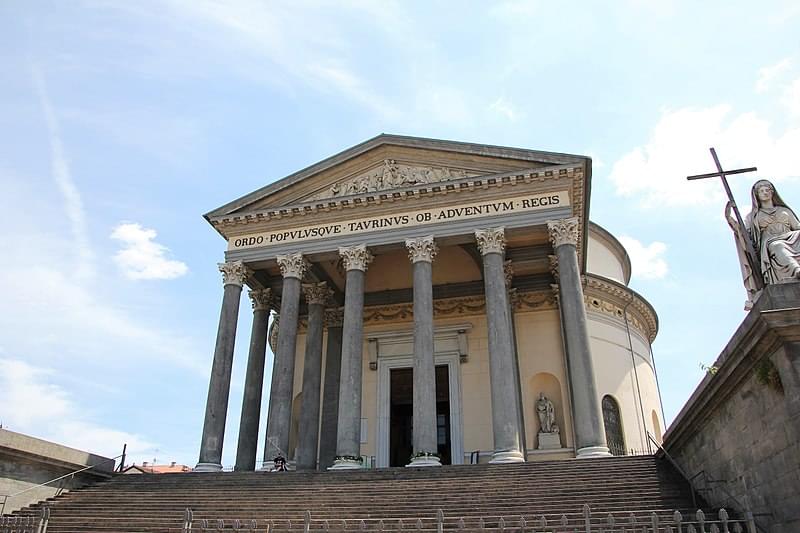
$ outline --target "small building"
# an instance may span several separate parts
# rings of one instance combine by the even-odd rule
[[[589,220],[592,161],[583,156],[382,134],[207,213],[206,218],[227,242],[226,262],[221,265],[224,294],[197,470],[220,470],[240,293],[247,284],[253,307],[252,331],[235,469],[255,469],[267,340],[275,353],[267,426],[264,465],[280,454],[304,469],[416,466],[605,456],[649,448],[648,432],[659,440],[664,424],[651,348],[659,324],[653,306],[628,286],[632,269],[625,249],[612,234]],[[271,312],[277,313],[269,336],[266,328]]]
[[[3,513],[8,513],[31,504],[56,495],[66,490],[75,489],[100,480],[108,479],[113,474],[115,462],[111,459],[44,440],[0,428],[0,503],[8,496]],[[62,476],[67,476],[62,479],[44,486],[38,486],[56,479]],[[73,476],[68,474],[82,470]]]

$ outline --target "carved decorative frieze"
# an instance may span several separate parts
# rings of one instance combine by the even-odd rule
[[[303,284],[302,288],[308,305],[316,304],[321,305],[325,305],[333,294],[333,290],[329,288],[327,283],[323,281],[323,282],[308,284]]]
[[[503,226],[498,228],[494,228],[480,229],[475,231],[476,240],[479,249],[483,255],[491,253],[504,253],[506,243]]]
[[[233,261],[218,264],[219,271],[222,273],[223,279],[223,285],[235,285],[241,287],[248,276],[252,271],[244,265],[243,261]]]
[[[438,251],[438,247],[435,242],[433,236],[427,236],[414,239],[408,239],[404,242],[408,251],[410,260],[414,263],[419,261],[432,262]]]
[[[550,240],[555,248],[567,244],[577,245],[578,241],[578,217],[572,217],[570,218],[547,222]]]
[[[339,197],[427,184],[463,178],[481,174],[477,172],[468,172],[464,170],[445,167],[416,166],[400,164],[391,159],[385,159],[382,167],[335,184],[323,192],[314,196],[311,200]]]
[[[307,262],[301,253],[291,253],[293,254],[282,255],[278,255],[276,259],[282,275],[284,278],[291,277],[302,279],[308,267],[308,263]]]
[[[339,253],[342,258],[345,270],[359,270],[366,271],[368,266],[372,261],[374,257],[367,249],[366,245],[361,245],[339,248]]]
[[[434,317],[456,316],[461,315],[468,316],[481,315],[485,313],[485,300],[483,295],[469,296],[434,300]],[[522,311],[557,309],[557,295],[550,291],[521,292],[517,289],[510,289],[509,294],[509,301],[515,310]],[[413,302],[402,303],[380,306],[373,306],[365,308],[363,317],[364,323],[391,322],[398,322],[409,321],[413,319]],[[326,327],[342,326],[343,309],[326,309]],[[307,317],[301,316],[299,320],[299,327],[301,331],[307,329]]]
[[[586,290],[584,296],[587,309],[592,311],[604,313],[622,321],[626,319],[631,326],[643,334],[650,342],[654,341],[658,328],[657,318],[654,312],[644,300],[628,288],[604,279],[589,275],[586,279]]]
[[[270,310],[272,306],[273,302],[272,290],[269,288],[260,289],[250,290],[248,294],[251,300],[253,310]]]
[[[551,291],[522,292],[516,291],[513,298],[514,310],[528,310],[555,309],[557,302],[557,296]]]
[[[410,320],[413,316],[413,303],[405,303],[383,306],[379,306],[366,308],[364,312],[364,322],[374,322],[397,321]]]

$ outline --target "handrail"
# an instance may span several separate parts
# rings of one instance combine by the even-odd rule
[[[703,474],[704,482],[724,482],[721,480],[713,480],[705,470],[701,470],[690,478],[677,464],[671,456],[653,437],[648,430],[647,436],[664,454],[670,462],[687,481],[692,491],[693,505],[696,507],[695,495],[696,489],[693,482],[700,474]],[[759,531],[764,531],[759,523],[757,524],[754,516],[748,507],[744,505],[727,490],[723,485],[719,486],[725,493],[727,497],[731,500],[744,512],[748,519],[752,519],[754,527]]]
[[[692,481],[693,478],[690,478],[686,473],[663,447],[652,435],[649,431],[645,431],[648,438],[658,449],[662,451],[672,465],[687,482],[690,488],[693,506],[697,508],[696,495],[696,489]]]
[[[29,491],[48,485],[52,483],[91,469],[110,461],[115,461],[125,455],[124,451],[123,454],[107,459],[105,459],[96,463],[63,475],[45,482],[25,489],[16,493],[8,495],[3,495],[3,499],[2,506],[0,506],[0,517],[4,514],[5,507],[9,498],[12,498]]]

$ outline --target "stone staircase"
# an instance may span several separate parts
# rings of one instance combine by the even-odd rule
[[[283,524],[290,519],[301,532],[305,514],[308,510],[317,530],[323,528],[324,520],[328,520],[332,529],[342,520],[403,519],[412,525],[420,517],[430,522],[441,508],[451,530],[458,518],[472,524],[480,518],[497,524],[498,517],[524,517],[531,521],[544,515],[548,520],[557,521],[564,515],[571,521],[583,516],[583,504],[589,504],[593,516],[604,519],[609,513],[628,518],[632,512],[645,523],[654,511],[666,520],[676,509],[688,514],[694,511],[688,484],[665,460],[649,456],[634,456],[596,459],[551,461],[504,465],[469,465],[422,469],[397,468],[362,471],[299,473],[275,473],[247,472],[121,475],[113,479],[71,492],[16,512],[16,516],[38,515],[43,504],[51,508],[47,532],[164,532],[181,530],[185,509],[192,508],[195,522],[222,519],[230,523],[235,519],[268,524],[270,520]]]

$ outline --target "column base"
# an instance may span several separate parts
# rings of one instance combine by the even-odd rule
[[[193,472],[219,472],[223,470],[222,464],[211,463],[207,463],[199,462],[193,470]]]
[[[420,456],[412,458],[410,463],[405,466],[407,467],[438,467],[442,466],[441,462],[439,457],[434,455],[428,455],[426,456]]]
[[[492,458],[489,462],[491,464],[497,464],[516,463],[525,462],[524,456],[521,451],[517,450],[506,450],[502,451],[498,451],[493,453]]]
[[[611,455],[608,448],[604,446],[591,446],[578,449],[576,458],[581,459],[586,458],[607,457],[611,457]]]
[[[328,468],[329,471],[342,470],[359,470],[363,468],[362,463],[358,461],[353,459],[343,458],[337,458],[332,466]]]

